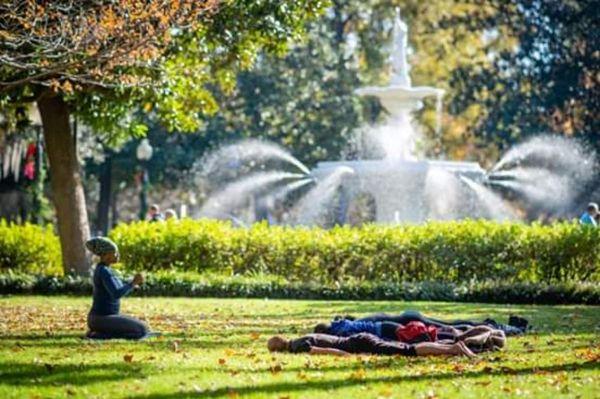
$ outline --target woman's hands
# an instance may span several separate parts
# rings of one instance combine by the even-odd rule
[[[144,282],[144,278],[142,274],[140,273],[136,273],[132,281],[133,286],[139,286],[143,284]]]

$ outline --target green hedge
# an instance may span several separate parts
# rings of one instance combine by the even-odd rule
[[[564,223],[547,226],[483,221],[437,222],[414,226],[392,226],[370,225],[359,228],[340,227],[329,230],[256,225],[248,229],[234,228],[227,222],[183,220],[172,223],[138,223],[117,226],[110,235],[120,246],[123,262],[119,267],[126,271],[145,270],[149,271],[170,270],[220,274],[228,276],[262,274],[281,276],[291,282],[325,285],[353,281],[365,281],[393,283],[431,281],[462,283],[472,281],[541,282],[600,281],[600,229],[582,227],[575,223]],[[62,274],[59,242],[52,229],[31,225],[15,226],[0,222],[0,273],[7,270],[45,274]]]
[[[600,285],[592,283],[560,283],[552,285],[544,283],[527,283],[509,284],[501,282],[486,282],[463,284],[433,282],[405,283],[372,283],[368,282],[326,285],[311,283],[297,283],[289,282],[277,276],[232,277],[216,276],[182,276],[175,274],[159,274],[150,276],[142,288],[134,291],[131,295],[138,296],[232,297],[258,298],[349,300],[411,300],[531,304],[579,304],[596,305],[600,304]],[[58,277],[11,273],[0,275],[0,294],[79,295],[91,295],[92,289],[90,278],[68,276]]]
[[[0,220],[0,273],[10,270],[17,270],[22,272],[47,274],[52,275],[62,274],[62,259],[60,245],[58,238],[53,232],[52,226],[45,227],[29,224],[20,225],[8,224],[4,220]]]
[[[314,228],[269,227],[263,223],[247,229],[235,228],[225,222],[184,220],[173,223],[138,223],[118,226],[110,235],[120,246],[124,270],[178,270],[232,274],[260,273],[284,276],[290,281],[326,284],[354,279],[359,281],[404,282],[435,281],[460,283],[473,280],[493,280],[509,282],[521,282],[600,281],[600,229],[583,227],[575,223],[561,223],[548,226],[484,221],[437,222],[412,226],[392,226],[370,225],[359,228],[339,227],[329,230]]]

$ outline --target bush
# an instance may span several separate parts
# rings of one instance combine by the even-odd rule
[[[62,274],[62,259],[60,245],[58,238],[53,232],[51,226],[43,227],[31,224],[18,225],[8,224],[4,220],[0,220],[0,272],[4,272],[8,270],[12,270],[30,273],[39,273],[51,275],[57,274]]]
[[[138,223],[118,226],[110,235],[120,246],[124,270],[177,270],[231,274],[246,274],[259,273],[283,276],[292,282],[315,282],[322,284],[352,280],[396,283],[403,282],[434,281],[462,283],[468,281],[494,280],[508,282],[531,282],[600,281],[600,229],[586,228],[574,223],[561,223],[548,226],[486,221],[435,222],[413,226],[393,226],[369,225],[359,228],[339,227],[329,230],[314,228],[271,227],[261,224],[245,229],[235,228],[226,222],[182,220],[172,223]]]
[[[238,276],[228,277],[213,275],[205,276],[175,273],[158,273],[150,276],[145,284],[139,289],[134,291],[131,295],[140,296],[223,297],[303,299],[348,300],[411,300],[502,303],[531,304],[581,304],[596,305],[600,304],[600,285],[591,283],[559,283],[553,286],[545,283],[511,284],[500,282],[493,282],[462,284],[427,282],[410,283],[354,282],[341,285],[335,284],[322,285],[314,283],[299,283],[289,282],[278,276],[259,275],[251,277]],[[90,277],[57,276],[35,276],[24,274],[10,273],[0,275],[0,294],[35,294],[48,295],[52,294],[91,295],[92,286]]]

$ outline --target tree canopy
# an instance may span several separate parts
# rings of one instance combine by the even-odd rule
[[[142,108],[170,129],[193,131],[200,125],[203,117],[216,111],[217,106],[209,88],[212,84],[230,90],[235,83],[235,71],[251,65],[260,48],[272,53],[282,53],[289,42],[300,37],[305,20],[317,14],[326,3],[322,1],[247,1],[183,0],[143,1],[139,0],[74,2],[70,1],[41,2],[30,0],[12,0],[0,4],[0,102],[4,107],[19,101],[30,101],[46,89],[60,95],[73,105],[73,112],[96,131],[111,141],[124,132],[139,134],[144,131],[132,110]]]
[[[50,177],[66,269],[86,273],[88,263],[84,247],[89,228],[75,139],[70,124],[73,114],[106,143],[113,144],[127,137],[144,135],[146,129],[142,121],[146,114],[170,130],[195,131],[204,118],[218,109],[210,87],[230,90],[235,84],[236,72],[251,65],[260,49],[270,53],[282,53],[290,41],[299,39],[306,20],[315,17],[327,3],[321,0],[222,0],[108,0],[82,1],[62,0],[43,2],[32,0],[10,0],[0,3],[0,110],[15,121],[13,110],[23,103],[36,102],[40,111],[50,168]]]

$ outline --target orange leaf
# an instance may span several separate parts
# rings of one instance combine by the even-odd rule
[[[133,360],[133,354],[125,354],[123,357],[124,361],[128,363],[131,363]]]

